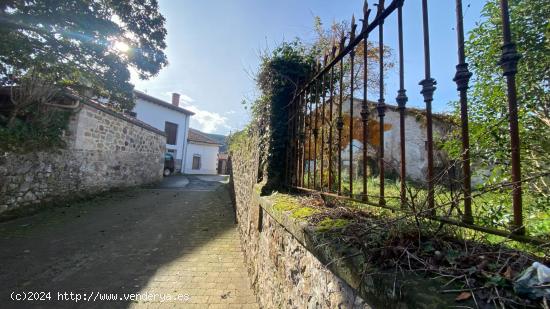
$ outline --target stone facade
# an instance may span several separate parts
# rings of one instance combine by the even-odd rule
[[[26,205],[91,194],[111,189],[145,184],[161,180],[165,147],[165,138],[164,133],[141,122],[114,112],[92,102],[80,102],[80,107],[71,117],[68,129],[65,135],[67,148],[50,152],[39,152],[24,154],[5,153],[0,156],[0,212]]]
[[[425,111],[413,108],[406,108],[404,120],[406,136],[405,137],[405,146],[406,178],[416,182],[424,182],[427,178],[427,132]],[[363,161],[363,124],[361,114],[363,100],[354,99],[354,115],[350,118],[350,108],[349,99],[345,99],[342,109],[344,127],[342,134],[342,142],[340,147],[342,160],[343,176],[348,178],[350,161],[350,147],[353,143],[353,164],[354,178],[363,177],[359,174],[362,169]],[[384,157],[386,176],[399,175],[401,163],[400,114],[398,107],[387,103],[384,119]],[[369,170],[376,169],[374,173],[370,172],[370,175],[377,174],[380,143],[380,123],[376,103],[369,101],[369,112],[367,136],[367,149]],[[434,140],[435,144],[445,139],[454,125],[447,115],[434,113],[432,116]],[[316,157],[318,166],[321,159],[321,146],[328,142],[328,132],[323,135],[318,135],[316,144],[309,145],[308,139],[306,139],[305,154],[309,164],[309,168],[313,169],[313,163]],[[447,154],[435,147],[434,152],[434,168],[438,171],[444,170],[450,165]],[[323,128],[323,118],[319,117],[316,125],[321,133]],[[330,117],[326,115],[324,120],[326,133],[329,129]],[[338,110],[335,106],[332,120],[338,117]],[[353,123],[353,130],[351,139],[349,129],[350,123]],[[337,146],[337,130],[334,130],[334,142]],[[323,144],[321,140],[323,136],[325,140]],[[327,149],[324,156],[328,156]],[[315,141],[314,136],[311,141]]]
[[[261,308],[369,308],[349,285],[333,273],[326,267],[291,233],[260,206],[261,201],[257,190],[256,183],[258,163],[258,148],[254,139],[249,139],[247,147],[242,147],[239,152],[233,154],[231,163],[233,172],[231,179],[234,190],[238,225],[246,263],[254,290]]]

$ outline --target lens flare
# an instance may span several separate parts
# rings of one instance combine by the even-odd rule
[[[128,52],[130,50],[130,46],[124,42],[122,41],[115,41],[113,45],[113,49],[117,50],[118,51],[124,53]]]

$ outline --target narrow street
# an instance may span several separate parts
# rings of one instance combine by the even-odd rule
[[[166,178],[159,186],[105,194],[90,200],[50,209],[31,216],[0,223],[0,303],[3,308],[257,308],[256,300],[250,287],[240,246],[229,194],[225,184],[226,178],[218,176],[174,176]],[[46,300],[10,300],[29,296]],[[100,300],[116,296],[118,300]]]

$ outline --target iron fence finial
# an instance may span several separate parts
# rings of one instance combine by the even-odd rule
[[[376,17],[379,17],[382,13],[384,11],[385,5],[385,0],[379,0],[378,4],[377,5],[377,13]]]
[[[365,0],[364,3],[363,7],[363,11],[365,19],[365,20],[368,18],[366,18],[370,12],[369,6],[368,4],[368,0]]]
[[[369,16],[371,12],[371,9],[369,9],[368,1],[366,0],[365,0],[363,8],[363,19],[361,19],[362,23],[362,28],[361,32],[365,32],[366,31],[369,24]]]
[[[343,29],[341,31],[341,37],[339,45],[339,53],[342,53],[344,49],[346,38],[346,36]]]
[[[351,44],[355,39],[355,34],[357,26],[356,22],[355,21],[355,17],[353,13],[351,23],[350,39],[349,42]]]
[[[337,42],[335,37],[333,37],[332,47],[331,54],[331,60],[335,58],[336,54],[337,46]]]

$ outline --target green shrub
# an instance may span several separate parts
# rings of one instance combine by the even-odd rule
[[[53,109],[45,110],[41,109],[35,108],[28,110],[25,117],[17,119],[12,127],[8,127],[1,117],[0,119],[0,151],[8,152],[23,153],[56,149],[65,147],[65,141],[62,135],[67,128],[71,112]]]

